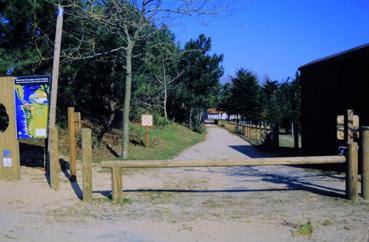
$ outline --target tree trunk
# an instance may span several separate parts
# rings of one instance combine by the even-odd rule
[[[202,121],[203,113],[203,111],[200,111],[198,114],[197,125],[200,126]]]
[[[192,113],[193,109],[191,106],[190,110],[189,121],[189,126],[191,130],[193,129],[192,120]]]
[[[133,45],[134,44],[130,43],[127,45],[126,62],[126,73],[125,80],[126,80],[123,110],[123,131],[122,152],[122,158],[124,159],[128,159],[128,155],[129,133],[129,121],[130,105],[131,93],[132,71],[132,57]]]
[[[164,99],[163,103],[164,115],[165,121],[166,123],[168,119],[167,110],[167,83],[165,79],[164,80]]]

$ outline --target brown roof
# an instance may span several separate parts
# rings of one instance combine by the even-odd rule
[[[207,111],[208,114],[220,114],[224,112],[220,110],[215,108],[208,108]]]

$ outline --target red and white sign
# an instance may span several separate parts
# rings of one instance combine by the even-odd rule
[[[153,116],[149,114],[145,114],[141,116],[141,125],[144,127],[149,127],[153,126]]]

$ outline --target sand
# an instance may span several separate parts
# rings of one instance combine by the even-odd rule
[[[94,202],[87,204],[81,201],[81,183],[80,168],[77,183],[70,184],[64,174],[60,174],[61,182],[59,191],[50,190],[42,168],[21,167],[22,180],[18,182],[10,182],[0,181],[0,241],[169,241],[369,241],[369,203],[361,199],[357,202],[350,202],[343,198],[345,185],[344,174],[285,166],[254,167],[202,168],[126,170],[123,177],[124,189],[124,199],[121,204],[113,205],[110,200],[111,184],[110,173],[95,164],[93,172]],[[248,159],[252,157],[262,157],[267,155],[256,150],[241,138],[215,126],[208,126],[208,134],[205,141],[190,148],[175,159]],[[312,226],[312,233],[306,236],[295,234],[299,226],[309,222]]]

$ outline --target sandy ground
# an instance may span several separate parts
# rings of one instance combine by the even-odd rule
[[[61,187],[58,192],[50,189],[41,168],[22,167],[22,178],[20,182],[0,182],[0,241],[169,241],[369,241],[369,203],[361,200],[355,203],[343,199],[344,189],[344,175],[340,174],[284,166],[256,167],[203,168],[126,170],[123,177],[125,199],[121,204],[113,205],[109,199],[111,186],[110,173],[96,165],[93,172],[94,201],[90,204],[83,203],[79,198],[81,194],[81,177],[78,177],[78,183],[69,183],[65,175],[61,174]],[[255,150],[244,140],[218,127],[209,126],[206,140],[182,153],[177,159],[247,159],[251,157],[261,157],[266,155]],[[308,222],[312,223],[313,233],[307,237],[294,234],[298,226]]]

